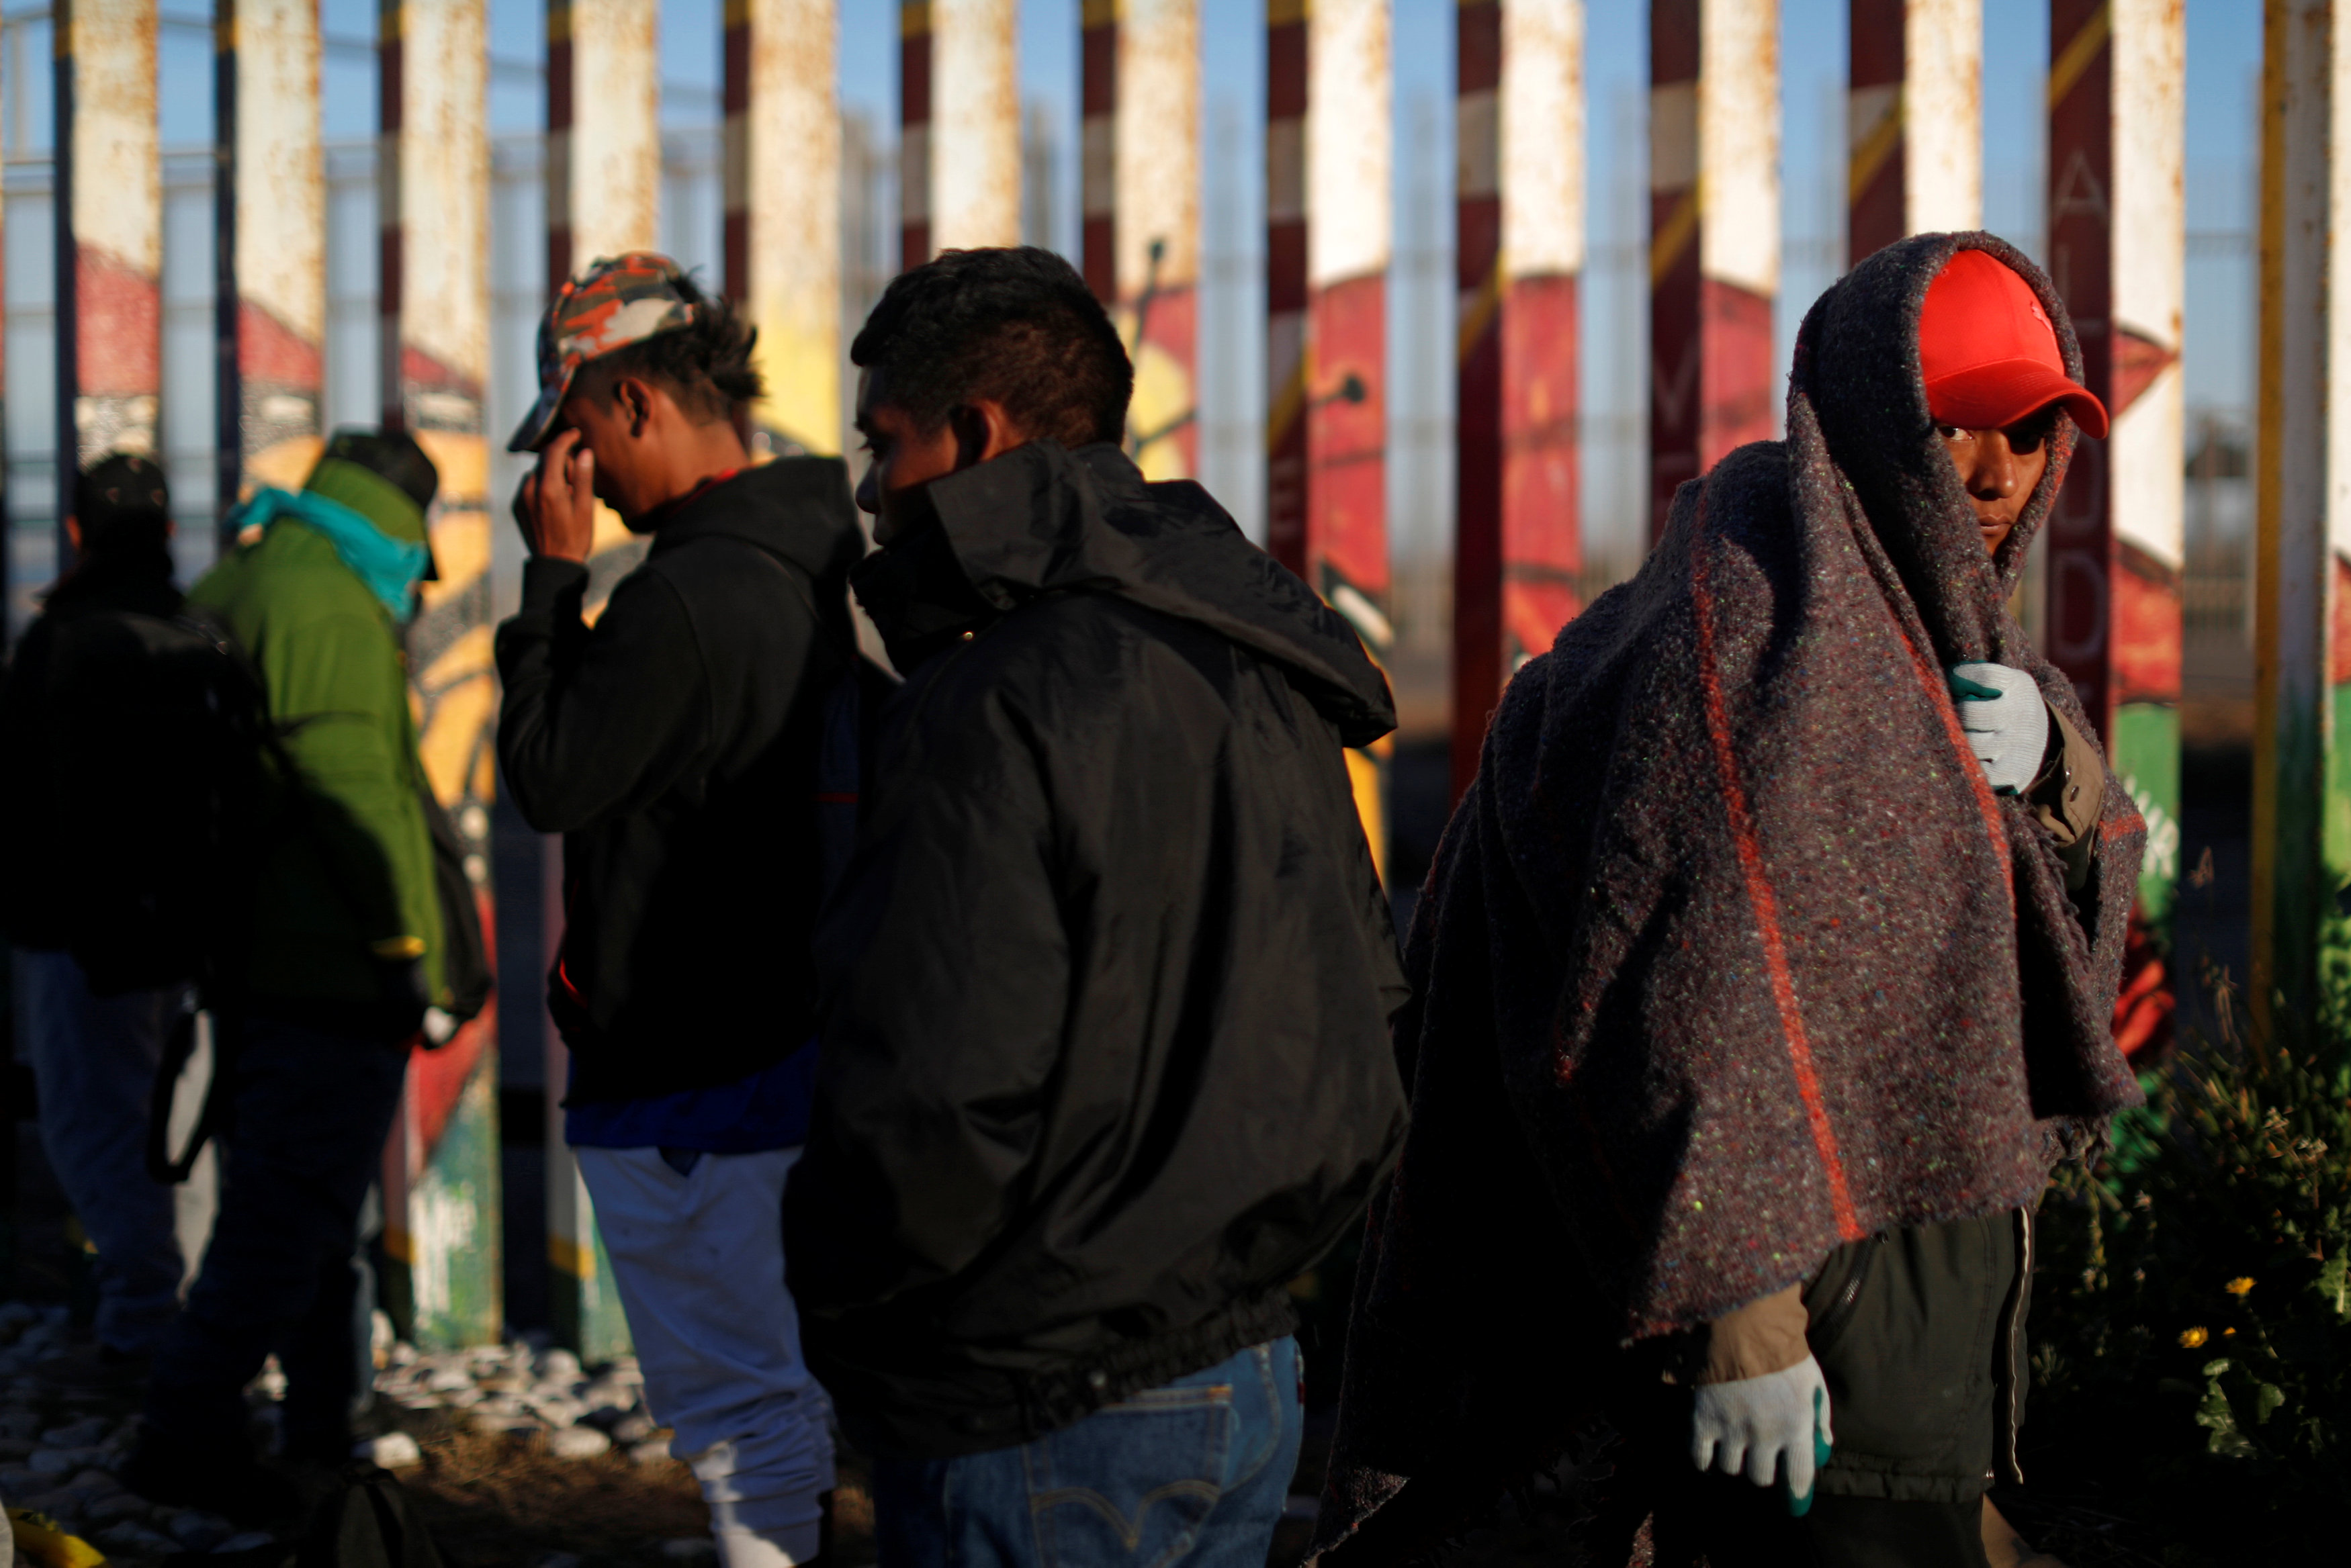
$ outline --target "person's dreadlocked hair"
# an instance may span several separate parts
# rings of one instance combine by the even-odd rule
[[[765,394],[763,377],[750,363],[758,331],[742,318],[732,300],[703,292],[690,279],[679,278],[679,295],[692,308],[692,322],[631,343],[581,365],[574,379],[573,392],[608,402],[619,379],[633,376],[663,386],[688,416],[702,425],[733,420],[742,408]]]
[[[1039,247],[950,250],[893,279],[852,342],[850,359],[885,386],[882,396],[927,431],[935,430],[954,407],[983,397],[995,400],[1027,434],[1071,447],[1122,440],[1134,379],[1132,364],[1115,327],[1076,270],[1062,257]]]

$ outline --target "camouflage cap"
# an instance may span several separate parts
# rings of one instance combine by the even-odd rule
[[[674,260],[653,252],[633,252],[611,258],[600,258],[563,286],[542,317],[537,340],[540,395],[509,442],[509,452],[535,452],[547,439],[580,366],[637,341],[692,324],[696,307],[685,296],[686,279]]]

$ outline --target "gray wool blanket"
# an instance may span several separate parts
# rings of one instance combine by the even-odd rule
[[[1447,827],[1407,943],[1416,999],[1395,1024],[1414,1116],[1402,1164],[1369,1217],[1322,1544],[1428,1540],[1560,1445],[1617,1346],[1694,1326],[1807,1276],[1836,1245],[1888,1228],[1977,1217],[2035,1200],[2058,1158],[2140,1096],[2110,1029],[2145,825],[2110,776],[2088,887],[2069,898],[2055,846],[2022,800],[1993,795],[1966,747],[1943,670],[1986,659],[2030,670],[2054,709],[2093,732],[2071,688],[2004,608],[2064,473],[2075,431],[2062,414],[2046,474],[1997,557],[1987,557],[1971,508],[1927,411],[1915,330],[1928,285],[1959,247],[1987,249],[2032,282],[2078,379],[2080,353],[2061,300],[2037,266],[1989,234],[1921,235],[1872,255],[1820,299],[1800,333],[1782,441],[1741,447],[1677,493],[1665,534],[1636,576],[1600,598],[1511,680],[1487,735],[1478,778]]]

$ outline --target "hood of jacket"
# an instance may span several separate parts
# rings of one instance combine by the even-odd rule
[[[829,637],[854,639],[840,589],[867,547],[848,493],[847,465],[839,458],[791,456],[748,467],[707,482],[635,526],[653,535],[650,555],[653,556],[712,537],[729,537],[747,543],[800,569],[818,586],[817,600]]]
[[[919,488],[914,514],[892,544],[870,556],[852,572],[852,585],[904,674],[967,630],[984,628],[1036,598],[1065,592],[1107,593],[1199,625],[1272,661],[1351,747],[1367,744],[1394,730],[1396,716],[1387,680],[1352,628],[1300,578],[1251,543],[1202,487],[1189,481],[1150,483],[1118,447],[1106,443],[1071,450],[1040,440]]]

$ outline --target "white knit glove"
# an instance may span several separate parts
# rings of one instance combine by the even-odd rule
[[[2039,774],[2048,738],[2049,712],[2037,682],[2025,671],[1995,663],[1970,662],[1951,666],[1947,673],[1961,725],[1973,753],[1996,794],[2022,794]]]
[[[1802,1362],[1776,1373],[1736,1381],[1697,1386],[1690,1456],[1699,1469],[1744,1475],[1757,1486],[1770,1486],[1776,1478],[1785,1480],[1792,1511],[1800,1514],[1809,1508],[1817,1467],[1826,1461],[1833,1440],[1827,1387],[1818,1362],[1809,1355]]]

